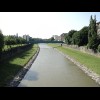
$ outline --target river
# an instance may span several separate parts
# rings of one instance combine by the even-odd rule
[[[61,54],[55,50],[51,47],[50,47],[46,44],[41,43],[40,45],[39,43],[40,50],[39,54],[29,70],[25,76],[22,80],[18,87],[100,87],[100,85],[99,85],[93,80],[88,76],[80,69],[77,66],[67,59]]]

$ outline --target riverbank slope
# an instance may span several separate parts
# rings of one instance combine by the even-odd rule
[[[62,45],[62,47],[58,44],[48,44],[48,45],[53,47],[53,48],[57,50],[61,53],[67,58],[75,64],[81,69],[89,76],[98,83],[100,84],[100,58],[96,57],[92,55],[87,54],[73,49],[71,48],[63,47]]]

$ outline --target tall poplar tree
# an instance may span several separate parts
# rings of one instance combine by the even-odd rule
[[[96,21],[96,15],[93,20],[92,16],[91,14],[89,27],[88,36],[88,48],[93,49],[95,51],[97,48],[98,47],[97,34]]]

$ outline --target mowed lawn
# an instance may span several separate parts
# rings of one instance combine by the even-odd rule
[[[0,63],[0,86],[8,86],[6,85],[10,82],[9,81],[13,79],[18,72],[20,69],[21,71],[21,67],[22,69],[32,57],[36,52],[38,48],[38,45],[35,44],[32,48],[28,50],[23,52],[24,53],[20,53],[13,57],[5,61]]]
[[[71,48],[68,48],[62,47],[57,44],[48,44],[49,46],[56,47],[56,49],[57,49],[64,53],[65,54],[66,54],[73,58],[77,61],[78,61],[82,64],[83,64],[87,67],[89,68],[96,73],[100,75],[100,58],[95,56],[84,53],[80,51],[75,50]]]

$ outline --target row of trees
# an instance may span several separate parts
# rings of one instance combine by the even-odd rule
[[[7,44],[7,47],[11,48],[12,45],[19,45],[26,44],[28,42],[26,40],[21,37],[11,36],[3,36],[2,31],[0,31],[0,52],[1,52],[5,44],[6,46]]]
[[[100,38],[97,33],[96,19],[96,15],[94,19],[93,19],[91,15],[90,22],[89,26],[86,26],[82,28],[82,29],[78,31],[76,30],[72,30],[67,33],[65,38],[65,42],[69,45],[74,45],[83,46],[87,46],[87,48],[92,49],[96,51],[99,46],[100,42]]]
[[[46,39],[36,38],[32,38],[30,41],[30,43],[62,43],[62,41],[55,41],[54,37],[50,37],[52,38]]]
[[[70,45],[74,44],[75,45],[82,46],[87,44],[88,42],[88,27],[86,26],[84,27],[79,31],[73,30],[72,30],[67,33],[65,39],[66,43]]]
[[[11,45],[17,45],[22,44],[20,45],[25,44],[28,42],[26,40],[21,37],[9,36],[4,36],[4,44],[11,47]]]

